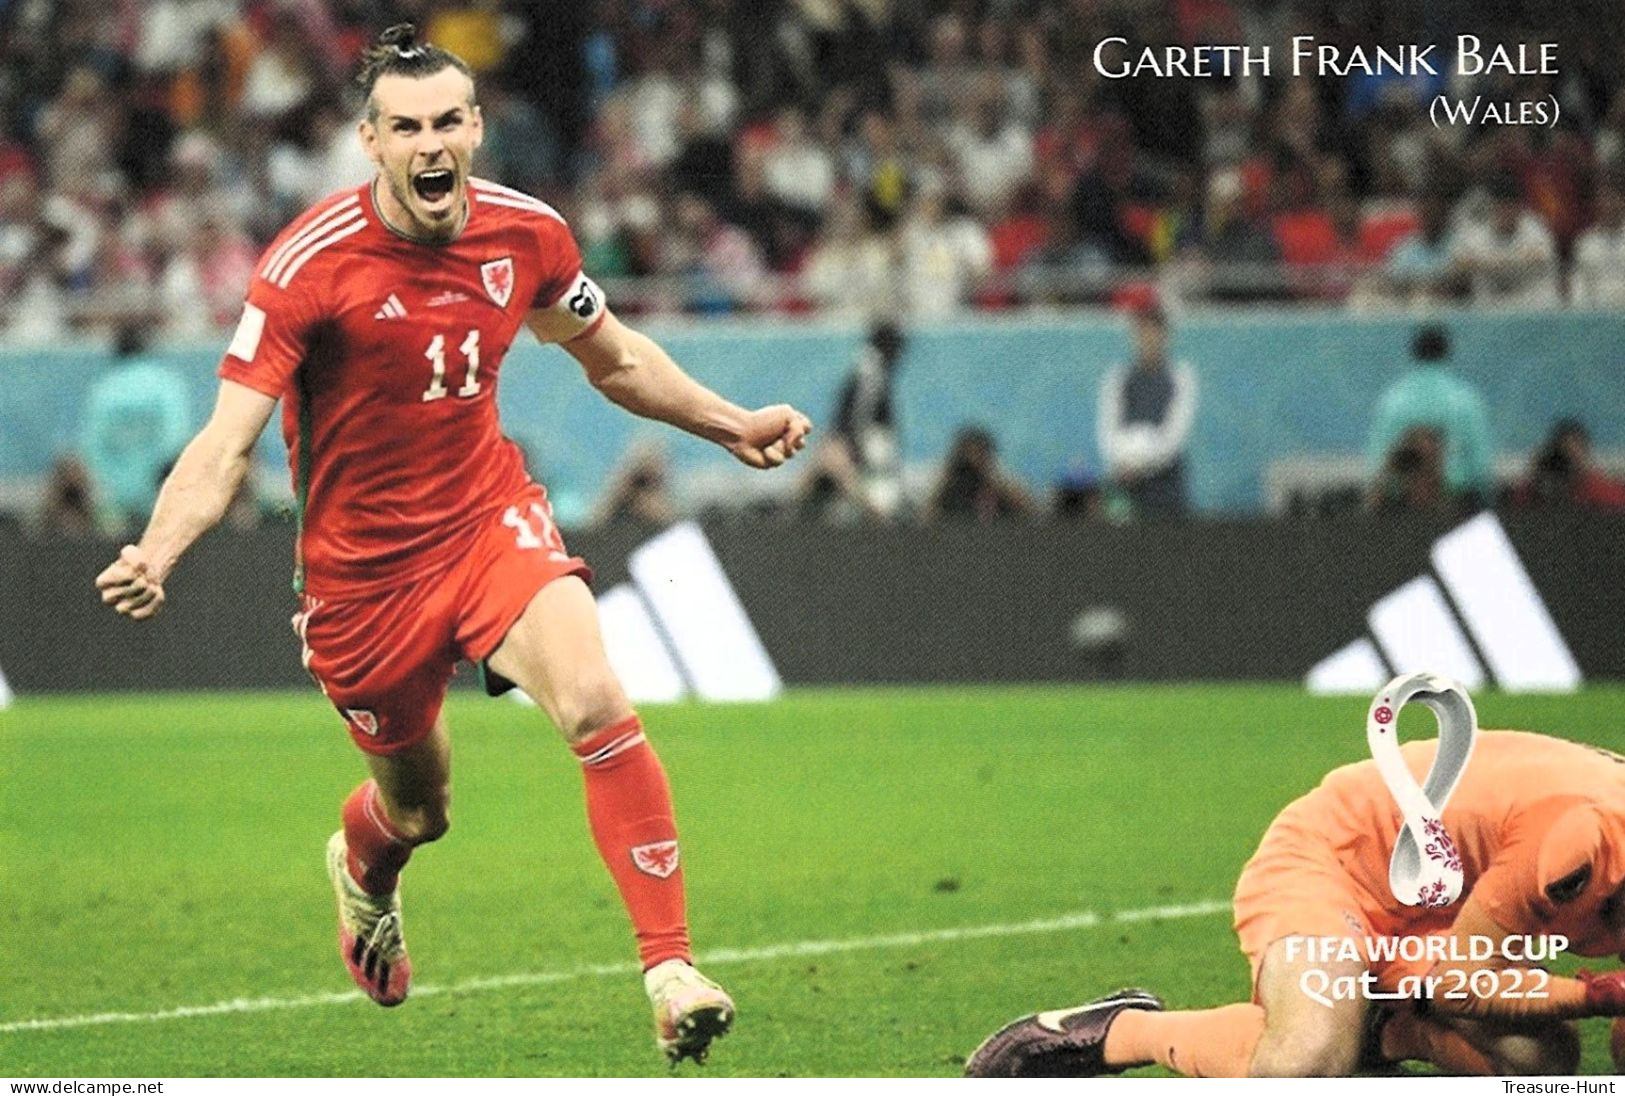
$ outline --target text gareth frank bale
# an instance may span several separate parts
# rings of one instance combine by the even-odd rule
[[[1441,57],[1438,44],[1342,47],[1317,41],[1312,35],[1296,36],[1291,39],[1289,65],[1278,71],[1295,76],[1405,75],[1439,75],[1447,69],[1464,78],[1484,74],[1529,75],[1557,75],[1557,43],[1484,43],[1477,35],[1457,35],[1454,67]],[[1195,77],[1270,76],[1277,74],[1273,46],[1265,45],[1132,46],[1126,37],[1109,37],[1099,42],[1093,52],[1093,65],[1101,76],[1112,79],[1146,76],[1161,77]]]

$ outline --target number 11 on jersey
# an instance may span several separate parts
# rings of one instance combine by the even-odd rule
[[[446,370],[445,349],[446,340],[444,335],[436,334],[424,355],[432,363],[432,378],[429,386],[420,399],[426,402],[446,397],[449,391],[444,380]],[[471,329],[459,349],[465,359],[467,366],[464,382],[456,393],[460,397],[468,398],[478,394],[482,390],[477,376],[479,367],[479,329]]]
[[[540,535],[532,528],[529,520],[522,514],[517,506],[508,507],[502,518],[503,524],[515,530],[517,546],[522,549],[548,548],[550,558],[561,561],[568,559],[561,536],[547,507],[532,503],[529,508],[530,514],[540,525]]]

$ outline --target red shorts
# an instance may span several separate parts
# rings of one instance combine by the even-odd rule
[[[494,651],[537,592],[554,579],[573,574],[589,580],[592,573],[581,558],[569,556],[553,519],[544,489],[533,484],[473,532],[467,549],[452,566],[384,592],[354,599],[305,596],[293,623],[303,642],[304,665],[345,720],[356,744],[366,753],[389,754],[420,742],[434,725],[458,660],[482,661]]]

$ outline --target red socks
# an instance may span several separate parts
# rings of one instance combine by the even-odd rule
[[[690,960],[683,882],[671,797],[665,774],[635,715],[596,732],[572,747],[583,764],[588,819],[595,843],[628,908],[645,970],[667,959]],[[399,873],[411,855],[412,847],[391,825],[379,799],[377,786],[371,779],[357,788],[344,803],[343,820],[351,876],[370,894],[387,894],[397,886]]]
[[[665,773],[651,745],[646,740],[640,720],[635,715],[599,730],[571,747],[583,765],[588,818],[596,846],[615,881],[632,920],[644,969],[669,959],[690,960],[683,882],[671,797]]]
[[[342,816],[351,877],[368,893],[376,895],[388,894],[396,888],[400,871],[411,855],[412,847],[392,826],[380,800],[376,783],[370,779],[359,786],[344,802]]]

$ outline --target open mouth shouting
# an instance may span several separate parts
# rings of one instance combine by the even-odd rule
[[[449,168],[432,168],[414,175],[411,181],[413,191],[423,204],[431,209],[438,209],[446,204],[455,190],[457,180],[455,172]]]

